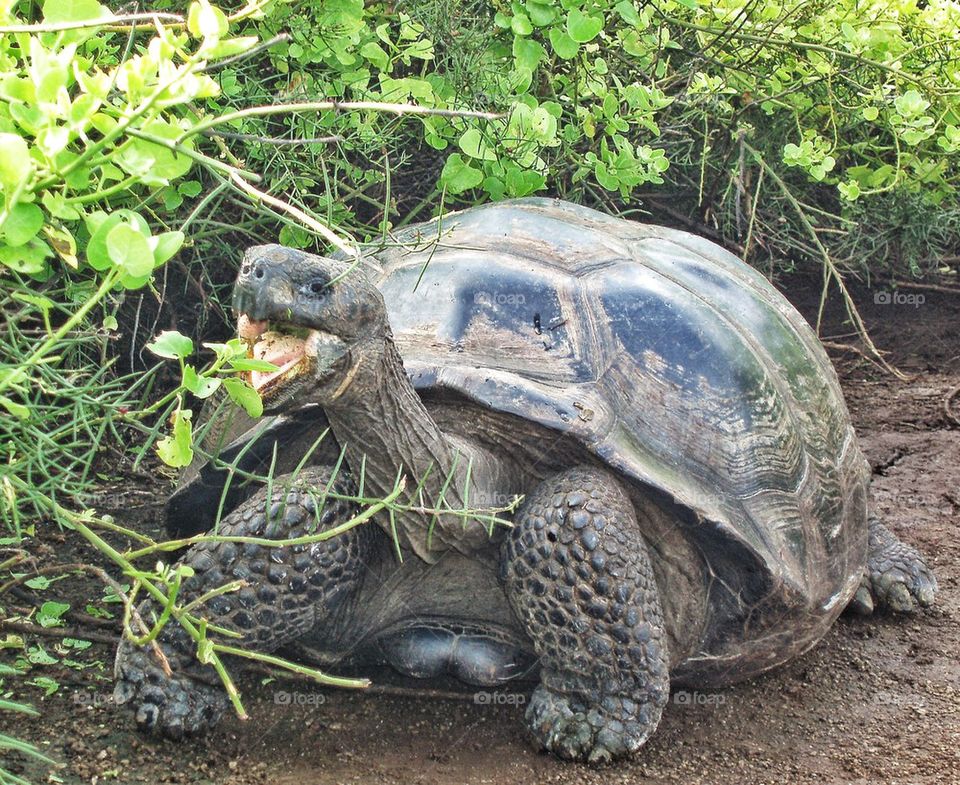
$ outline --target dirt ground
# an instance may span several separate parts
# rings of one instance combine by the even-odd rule
[[[177,743],[140,737],[130,717],[110,704],[112,647],[99,641],[84,653],[86,661],[102,660],[104,670],[46,666],[36,672],[58,679],[62,687],[48,699],[29,694],[43,713],[37,720],[0,715],[4,728],[34,742],[60,763],[51,781],[69,783],[202,783],[301,785],[320,783],[498,783],[852,783],[960,783],[960,496],[960,429],[947,417],[943,401],[960,383],[960,302],[949,294],[911,289],[901,293],[923,296],[923,302],[878,298],[867,289],[856,292],[875,339],[912,378],[905,382],[881,373],[850,351],[834,350],[850,409],[874,472],[873,492],[877,511],[897,534],[926,554],[941,584],[937,607],[912,617],[842,618],[820,644],[803,657],[774,673],[721,691],[674,693],[658,731],[635,759],[599,769],[561,763],[526,746],[521,723],[525,694],[487,693],[475,698],[416,697],[320,690],[305,682],[263,682],[253,674],[240,682],[251,720],[228,719],[208,738]],[[817,291],[809,282],[792,280],[784,286],[805,315],[815,314]],[[836,303],[830,303],[823,336],[839,344],[850,340]],[[43,782],[48,775],[18,758],[11,765]],[[26,641],[55,646],[54,638],[25,635]],[[42,599],[57,598],[53,588]]]

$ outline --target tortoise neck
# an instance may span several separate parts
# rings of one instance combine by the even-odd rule
[[[443,551],[451,547],[470,553],[480,550],[489,538],[487,531],[478,522],[464,526],[464,517],[447,514],[435,519],[431,511],[440,508],[460,509],[485,506],[483,498],[493,498],[503,469],[488,451],[469,441],[446,434],[439,428],[405,373],[402,359],[392,339],[387,336],[384,350],[364,371],[357,374],[349,394],[324,407],[331,427],[356,480],[363,466],[364,494],[367,498],[384,497],[393,490],[399,473],[405,478],[405,492],[398,501],[417,507],[417,511],[397,512],[397,533],[401,544],[428,561],[435,561]]]

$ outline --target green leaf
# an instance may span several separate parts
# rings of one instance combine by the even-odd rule
[[[192,166],[193,160],[187,155],[157,143],[135,138],[116,155],[115,162],[130,174],[139,176],[149,184],[165,184],[188,173]],[[173,142],[182,135],[182,131],[177,125],[162,119],[155,119],[143,125],[142,132]],[[186,150],[193,150],[193,143],[189,139],[182,142],[178,142],[178,146]]]
[[[632,0],[620,0],[615,6],[615,10],[626,23],[632,26],[640,26],[641,20]]]
[[[235,378],[227,378],[223,380],[223,384],[229,396],[234,402],[243,407],[248,415],[255,418],[261,416],[263,412],[263,403],[257,391],[248,383],[242,380]]]
[[[192,435],[192,427],[191,423],[192,411],[177,409],[174,414],[173,431],[172,435],[161,439],[157,444],[157,452],[161,460],[166,464],[175,468],[187,467],[193,460]]]
[[[467,155],[472,158],[491,161],[496,160],[497,156],[486,143],[482,136],[481,132],[475,128],[470,128],[461,136],[458,143],[461,150]]]
[[[0,182],[5,190],[12,191],[18,187],[32,172],[32,161],[26,141],[20,135],[7,133],[0,133]]]
[[[545,56],[545,51],[541,44],[536,41],[526,38],[518,37],[514,39],[513,48],[513,53],[517,67],[532,71],[536,70],[541,60]]]
[[[549,5],[549,0],[545,2],[532,2],[528,1],[525,5],[526,11],[531,22],[538,27],[543,27],[554,21],[555,17],[555,9]]]
[[[382,71],[387,71],[390,64],[390,58],[386,51],[375,41],[369,41],[361,47],[360,54],[378,69]]]
[[[557,28],[551,28],[549,32],[549,38],[552,48],[559,58],[569,60],[576,56],[579,49],[579,44],[566,33]]]
[[[43,4],[43,20],[50,23],[77,22],[98,19],[106,15],[107,11],[102,5],[94,0],[46,0]]]
[[[155,245],[153,249],[154,265],[158,267],[163,264],[179,251],[182,246],[185,239],[184,233],[178,230],[163,233],[153,238]]]
[[[879,115],[879,111],[877,107],[872,106],[868,106],[863,108],[862,112],[862,116],[868,121],[872,121],[876,120]]]
[[[37,676],[26,682],[27,684],[41,688],[47,697],[58,691],[61,685],[58,681],[46,676]]]
[[[85,217],[85,222],[91,234],[86,250],[87,261],[93,268],[99,271],[107,270],[114,264],[107,249],[106,240],[111,230],[124,221],[128,222],[145,235],[149,235],[149,225],[139,214],[129,210],[122,209],[109,214],[98,211]]]
[[[106,248],[111,261],[129,275],[135,277],[148,275],[154,269],[154,256],[146,236],[128,223],[122,222],[110,230],[106,238]]]
[[[248,349],[246,342],[238,338],[234,338],[225,343],[220,343],[208,342],[203,344],[204,347],[214,351],[217,356],[218,360],[230,360],[245,357]]]
[[[580,43],[585,43],[590,41],[598,35],[603,28],[604,24],[603,14],[589,15],[578,9],[573,9],[568,13],[566,26],[568,34],[573,41]]]
[[[44,217],[43,212],[36,204],[20,202],[11,209],[7,218],[3,223],[2,230],[6,242],[13,246],[20,246],[36,236],[43,224]]]
[[[903,117],[908,119],[916,117],[920,115],[930,106],[930,102],[923,98],[917,90],[911,89],[902,95],[897,97],[894,102],[897,112]]]
[[[213,6],[206,0],[198,0],[200,1],[191,3],[188,14],[187,29],[194,37],[212,38],[216,39],[226,34],[228,27],[228,22],[224,13],[219,9]]]
[[[534,30],[529,18],[525,14],[521,13],[512,17],[511,24],[511,28],[514,33],[519,36],[525,36],[530,35]]]
[[[442,170],[440,180],[450,193],[457,194],[476,187],[482,183],[484,176],[482,172],[469,165],[459,153],[453,153],[448,157]]]
[[[220,388],[222,382],[219,378],[204,377],[199,375],[194,367],[190,365],[185,365],[183,372],[183,386],[197,397],[201,399],[206,399]]]
[[[63,623],[62,616],[71,608],[69,604],[51,601],[48,601],[43,603],[36,615],[37,622],[43,627],[52,627],[61,625]]]
[[[0,395],[0,406],[3,406],[8,412],[10,414],[20,419],[27,420],[30,416],[30,409],[26,406],[16,402],[3,395]]]
[[[0,244],[0,263],[16,271],[27,275],[38,276],[43,274],[49,269],[45,260],[53,254],[47,245],[39,239],[35,238],[20,246],[12,246],[8,244]]]
[[[29,662],[34,664],[45,665],[52,665],[58,662],[57,658],[50,656],[41,645],[37,644],[28,648],[26,655]]]
[[[191,355],[194,350],[193,340],[176,331],[164,331],[152,342],[147,344],[146,348],[157,356],[169,359],[182,359]]]
[[[847,182],[838,184],[838,190],[843,198],[848,201],[855,201],[860,195],[862,193],[859,185],[854,179]]]
[[[43,295],[15,291],[10,295],[14,298],[22,302],[30,304],[46,315],[57,305],[53,300]]]
[[[257,44],[259,40],[256,36],[247,36],[227,39],[219,41],[218,43],[204,50],[207,57],[212,60],[221,58],[232,57],[247,51]]]
[[[247,372],[254,371],[264,373],[270,373],[279,369],[277,365],[268,361],[252,358],[241,357],[230,361],[230,366],[232,370],[240,372]]]
[[[177,187],[178,192],[187,198],[193,198],[200,194],[202,190],[202,186],[201,183],[195,180],[190,180],[179,183]]]

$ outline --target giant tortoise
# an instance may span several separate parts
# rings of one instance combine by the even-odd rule
[[[815,646],[844,608],[909,610],[931,604],[937,583],[919,555],[868,514],[868,469],[849,419],[836,375],[813,330],[764,277],[718,246],[681,231],[623,220],[562,201],[526,199],[473,208],[403,230],[357,263],[267,244],[245,252],[233,297],[241,336],[250,342],[252,356],[274,362],[279,370],[251,374],[271,414],[263,449],[250,449],[252,421],[233,426],[223,455],[273,457],[281,471],[298,465],[308,444],[330,428],[311,462],[293,479],[230,498],[217,533],[279,539],[341,526],[359,511],[351,497],[362,479],[364,497],[382,497],[406,477],[406,491],[376,518],[320,542],[271,548],[255,542],[196,543],[182,558],[194,570],[181,595],[194,598],[232,579],[245,581],[243,589],[211,598],[198,613],[241,634],[242,646],[270,652],[288,645],[328,669],[380,660],[416,678],[454,677],[475,686],[537,679],[525,714],[534,743],[568,760],[605,761],[635,752],[657,727],[672,685],[721,686],[764,672]],[[132,704],[139,725],[173,737],[200,732],[216,722],[227,699],[181,629],[170,623],[159,638],[171,670],[161,668],[152,651],[124,641],[116,658],[117,700]],[[170,531],[186,535],[208,528],[219,503],[224,475],[208,466],[193,469],[169,506]],[[501,510],[522,495],[509,526],[490,525],[490,510]]]

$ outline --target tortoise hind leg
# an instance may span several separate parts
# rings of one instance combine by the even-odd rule
[[[609,472],[578,466],[543,482],[525,501],[502,548],[500,573],[511,607],[533,641],[540,659],[541,677],[525,715],[536,743],[563,758],[601,763],[636,751],[656,728],[669,693],[667,654],[660,602],[647,549],[640,534],[632,504]]]
[[[911,612],[919,608],[932,605],[937,589],[937,581],[922,557],[913,547],[901,541],[875,517],[870,517],[869,522],[868,560],[862,583],[848,608],[853,611],[867,616],[877,608],[883,608],[898,612]]]

